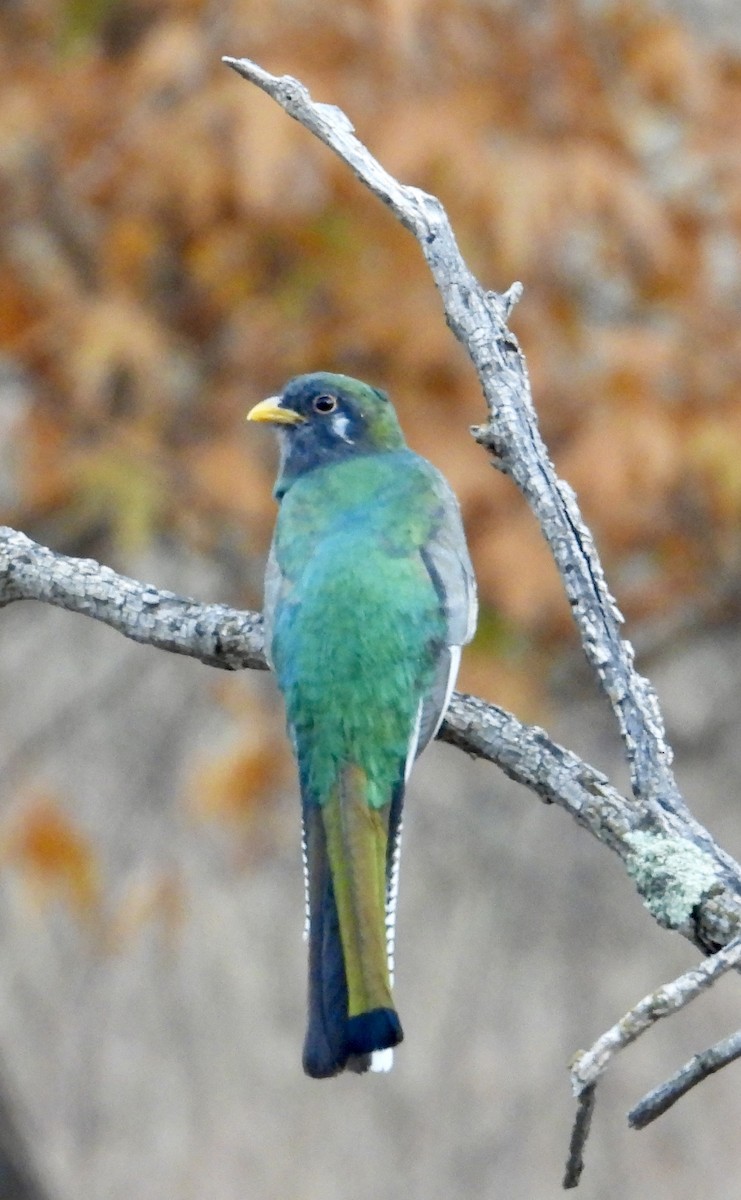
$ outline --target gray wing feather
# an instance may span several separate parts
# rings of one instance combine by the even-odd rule
[[[460,511],[457,500],[445,481],[440,476],[440,521],[435,531],[422,550],[423,559],[445,608],[448,628],[447,645],[463,646],[472,638],[476,626],[477,614],[476,584],[466,542]]]
[[[441,503],[440,520],[436,530],[422,549],[422,557],[444,608],[447,622],[446,646],[440,654],[433,683],[423,703],[415,755],[419,755],[438,730],[449,702],[457,674],[461,646],[470,641],[475,631],[478,611],[475,579],[468,551],[458,501],[441,476],[438,484]]]
[[[460,657],[459,647],[445,647],[439,658],[433,683],[422,704],[418,738],[414,750],[414,758],[418,757],[437,733],[448,705],[454,684]]]

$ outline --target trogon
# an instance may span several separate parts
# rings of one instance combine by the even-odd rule
[[[254,406],[247,419],[276,426],[281,460],[274,494],[280,506],[266,574],[264,612],[266,651],[285,700],[288,729],[298,766],[302,806],[309,951],[308,1024],[303,1053],[304,1071],[317,1079],[344,1071],[387,1070],[403,1033],[392,995],[395,916],[404,789],[414,761],[437,732],[450,699],[463,645],[472,637],[476,620],[476,590],[458,503],[439,470],[407,447],[393,406],[384,392],[347,376],[322,372],[297,376],[280,393]]]

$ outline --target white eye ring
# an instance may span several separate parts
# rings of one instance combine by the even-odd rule
[[[314,411],[323,415],[327,415],[335,411],[338,402],[336,397],[327,393],[317,396],[313,401],[313,406]]]

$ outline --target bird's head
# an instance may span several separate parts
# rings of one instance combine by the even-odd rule
[[[394,408],[385,393],[365,383],[344,375],[321,372],[298,376],[289,381],[280,395],[263,400],[248,413],[247,420],[272,424],[278,430],[281,453],[281,466],[275,492],[279,499],[295,479],[310,470],[355,456],[381,453],[401,449],[405,444]]]

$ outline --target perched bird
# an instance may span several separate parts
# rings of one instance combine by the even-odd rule
[[[274,494],[281,504],[266,574],[264,615],[267,653],[285,699],[288,728],[298,765],[302,803],[309,951],[308,1024],[303,1053],[304,1071],[317,1079],[345,1070],[388,1069],[403,1034],[392,996],[394,935],[403,794],[414,760],[436,733],[450,699],[463,644],[472,637],[476,619],[475,585],[457,501],[437,469],[407,448],[393,406],[384,392],[344,375],[317,373],[294,377],[279,396],[262,401],[248,413],[248,420],[273,424],[279,434],[280,466]]]

